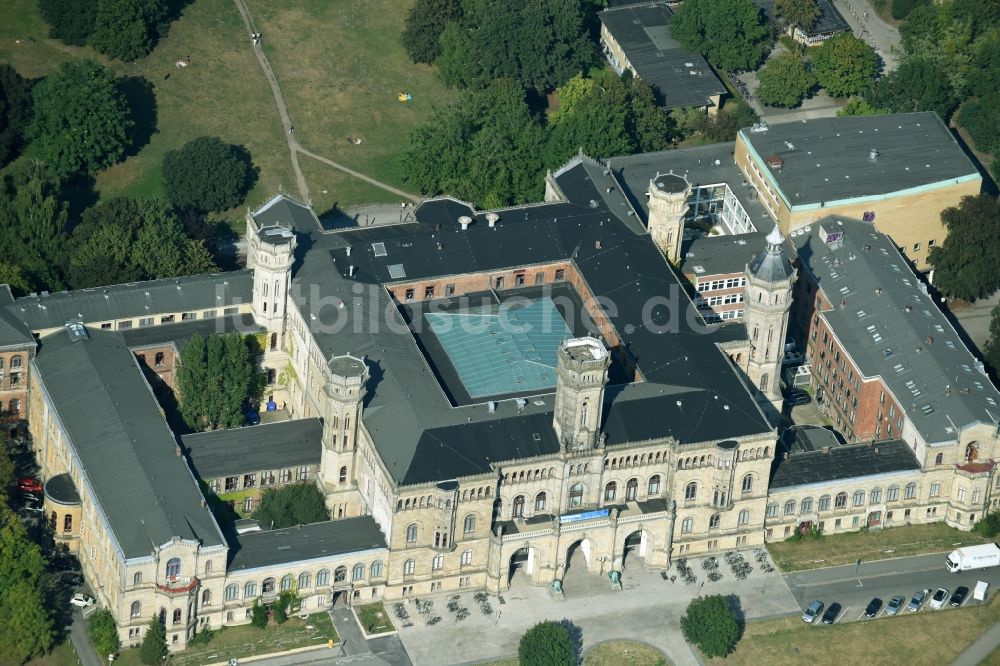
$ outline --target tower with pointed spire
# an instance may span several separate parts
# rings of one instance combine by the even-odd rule
[[[754,257],[745,267],[745,320],[750,343],[749,357],[746,369],[747,374],[758,390],[758,399],[770,401],[780,413],[782,403],[780,373],[792,296],[792,287],[796,279],[796,270],[791,264],[783,248],[784,239],[776,226],[766,237],[766,248]]]
[[[653,241],[670,262],[676,265],[680,258],[684,222],[684,218],[689,208],[688,200],[691,193],[691,186],[685,177],[671,173],[669,174],[659,174],[650,181],[647,193],[648,199],[648,229]]]

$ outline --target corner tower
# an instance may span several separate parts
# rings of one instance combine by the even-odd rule
[[[258,227],[254,220],[248,216],[247,234],[248,244],[247,267],[253,270],[253,314],[255,322],[266,328],[268,332],[282,334],[288,294],[291,282],[291,272],[297,240],[294,232],[290,227],[280,226],[266,226]]]
[[[767,247],[745,266],[746,285],[745,292],[746,325],[751,347],[746,373],[758,388],[758,399],[766,399],[780,412],[782,404],[782,396],[780,388],[780,373],[792,296],[792,286],[796,279],[796,272],[783,249],[783,237],[776,227],[766,238]]]
[[[608,377],[610,354],[601,341],[595,338],[586,337],[565,340],[557,349],[556,388],[553,426],[562,451],[594,449],[598,445],[603,403],[603,396]]]
[[[357,515],[356,507],[357,501],[354,458],[363,410],[363,403],[369,372],[365,361],[349,354],[331,358],[324,388],[323,429],[322,441],[323,447],[319,475],[323,490],[327,495],[327,503],[336,518]]]
[[[691,192],[691,186],[684,176],[672,174],[659,174],[650,181],[647,193],[648,199],[648,229],[653,241],[670,262],[675,265],[679,262],[683,234],[684,218],[689,208],[688,202]]]

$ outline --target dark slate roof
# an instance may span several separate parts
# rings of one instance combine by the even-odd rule
[[[671,436],[684,443],[730,438],[772,431],[726,356],[716,346],[713,330],[697,326],[698,317],[681,317],[671,332],[666,306],[651,309],[652,326],[643,326],[642,309],[652,297],[677,295],[679,307],[686,312],[692,306],[671,269],[602,165],[579,157],[555,175],[557,186],[569,200],[497,211],[501,220],[490,229],[483,214],[451,199],[430,200],[415,208],[416,223],[333,234],[314,234],[294,281],[293,295],[325,357],[348,353],[365,358],[372,370],[363,420],[389,473],[403,486],[489,472],[491,463],[555,451],[551,425],[553,394],[537,395],[520,408],[511,400],[501,401],[492,413],[485,404],[452,407],[396,307],[379,285],[390,281],[389,265],[401,264],[406,280],[515,267],[559,260],[573,260],[593,294],[613,301],[619,312],[610,318],[647,381],[608,389],[605,422],[608,445]],[[474,218],[471,226],[463,232],[456,219],[464,214]],[[386,256],[376,256],[372,243],[384,243]],[[309,307],[312,299],[322,299],[326,307]],[[356,298],[359,283],[363,287],[364,299]]]
[[[771,283],[785,281],[794,274],[794,270],[783,248],[783,238],[776,227],[770,233],[765,240],[767,244],[766,248],[757,254],[747,267],[750,274],[759,279]]]
[[[203,546],[217,546],[226,544],[204,501],[185,459],[178,455],[176,443],[138,366],[119,334],[92,328],[86,338],[73,340],[65,330],[42,337],[40,351],[33,362],[40,388],[44,387],[76,453],[95,496],[126,558],[148,556],[157,547],[176,537],[200,541]]]
[[[71,475],[67,473],[63,473],[50,478],[45,483],[44,490],[46,497],[58,503],[66,505],[75,505],[80,503],[81,499]]]
[[[60,327],[71,321],[99,322],[125,318],[152,316],[160,313],[179,312],[200,309],[218,308],[252,302],[252,273],[244,270],[225,273],[198,275],[108,286],[17,298],[14,303],[6,306],[6,310],[34,331]]]
[[[845,31],[850,29],[849,25],[837,9],[832,0],[816,0],[821,13],[813,27],[806,32],[807,36],[821,35],[827,33],[833,33]],[[755,0],[755,4],[769,16],[774,16],[774,0]]]
[[[227,569],[230,573],[263,567],[302,562],[309,560],[387,548],[385,537],[376,521],[368,515],[359,517],[274,530],[248,533],[234,537],[229,551],[230,559]]]
[[[742,273],[746,265],[765,244],[765,233],[757,233],[734,235],[699,236],[684,243],[682,251],[681,272],[699,278],[728,273]]]
[[[919,463],[905,440],[889,440],[871,444],[864,444],[832,448],[828,452],[818,451],[792,453],[783,459],[778,459],[769,486],[771,490],[809,484],[824,483],[897,472],[907,472],[921,469]]]
[[[14,299],[8,285],[0,285],[0,349],[15,348],[35,345],[35,340],[31,332],[26,325],[9,310],[8,306],[13,305]]]
[[[714,106],[709,97],[716,95],[725,95],[727,90],[702,55],[688,51],[671,37],[669,24],[673,14],[664,2],[647,2],[621,7],[614,7],[598,13],[599,18],[621,48],[641,79],[657,89],[662,96],[665,107],[669,109],[692,106]]]
[[[823,314],[835,335],[865,378],[881,377],[927,444],[955,442],[957,430],[980,422],[993,426],[1000,416],[1000,393],[989,379],[981,362],[970,352],[959,335],[890,238],[876,230],[872,224],[846,218],[830,216],[792,233],[791,240],[796,247],[800,266],[809,272],[834,307]],[[843,233],[839,243],[827,244],[821,236],[821,230]]]
[[[740,135],[752,149],[758,166],[790,207],[807,210],[850,200],[880,200],[915,188],[930,189],[968,180],[981,179],[980,173],[946,126],[933,111],[873,116],[833,117],[772,125],[765,131],[740,130]],[[779,170],[769,167],[766,160],[773,155],[779,156],[784,164]],[[877,153],[877,159],[870,159],[873,148]]]
[[[319,465],[322,448],[322,425],[318,418],[277,422],[239,428],[184,435],[181,439],[195,471],[202,480],[230,475],[292,467],[302,465]]]
[[[303,234],[309,234],[321,228],[319,221],[310,207],[285,194],[280,194],[274,196],[265,204],[250,214],[259,227],[290,227]]]
[[[248,313],[226,317],[220,316],[212,318],[146,327],[140,327],[119,331],[129,348],[137,348],[170,344],[174,344],[178,349],[182,349],[186,342],[197,333],[202,336],[239,332],[246,335],[262,332],[266,330],[254,322],[252,314]]]
[[[829,428],[813,425],[798,425],[787,428],[782,434],[781,442],[785,450],[792,452],[803,452],[818,451],[824,448],[831,448],[846,445],[846,441],[840,434]]]

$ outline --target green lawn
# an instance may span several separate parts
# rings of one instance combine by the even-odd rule
[[[381,601],[375,603],[358,606],[354,606],[354,611],[366,633],[370,635],[394,631],[394,626],[390,618]]]
[[[77,666],[79,661],[74,648],[68,639],[56,646],[48,655],[30,661],[24,666]],[[4,663],[1,658],[0,663]]]
[[[400,197],[385,190],[369,184],[323,163],[308,157],[300,155],[300,167],[309,186],[312,206],[319,217],[335,217],[338,213],[353,206],[369,204],[399,203]]]
[[[614,640],[600,644],[586,653],[583,662],[583,666],[618,666],[624,664],[631,666],[665,666],[669,663],[664,654],[652,646],[627,640]]]
[[[984,543],[990,540],[973,533],[957,530],[941,522],[927,525],[914,525],[874,530],[827,535],[817,539],[806,537],[799,542],[788,540],[781,542],[769,543],[767,547],[776,564],[785,572],[855,563],[858,557],[865,561],[949,551],[961,546]]]
[[[307,149],[397,187],[403,187],[397,158],[410,130],[428,119],[434,108],[454,99],[458,93],[444,88],[431,67],[411,63],[400,41],[404,18],[412,0],[247,0],[263,38],[262,45],[281,86],[297,138]],[[332,200],[340,207],[372,202],[372,191],[356,191],[359,186],[346,181],[344,196],[333,195]],[[326,171],[312,169],[307,158],[302,158],[302,166],[313,173],[307,176],[318,212],[322,206],[318,199],[317,178],[329,179]],[[398,102],[398,93],[411,93],[413,101]],[[351,145],[349,138],[361,139],[361,145]]]
[[[246,203],[259,203],[281,186],[294,191],[294,181],[287,146],[270,90],[257,63],[234,3],[230,0],[196,0],[185,8],[183,16],[173,23],[168,34],[149,56],[131,64],[109,61],[88,48],[69,47],[47,37],[47,27],[38,15],[37,0],[7,0],[0,28],[0,60],[9,61],[23,76],[40,77],[54,69],[64,60],[89,56],[110,66],[122,77],[145,77],[151,85],[156,104],[155,117],[142,118],[140,123],[149,137],[138,153],[96,177],[96,188],[101,196],[123,195],[158,196],[164,191],[159,167],[164,154],[201,135],[216,135],[225,141],[246,146],[261,172],[257,185]],[[176,60],[190,55],[192,65],[180,71],[173,66]],[[242,217],[242,206],[228,215]]]
[[[724,659],[702,659],[707,664],[734,666],[776,666],[808,664],[815,666],[854,664],[949,664],[991,625],[1000,619],[1000,602],[994,600],[986,607],[971,606],[954,610],[928,611],[867,621],[831,625],[807,625],[797,616],[748,624],[735,652]]]

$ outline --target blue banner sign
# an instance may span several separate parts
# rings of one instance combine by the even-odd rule
[[[608,517],[610,509],[606,508],[598,510],[574,514],[560,516],[560,523],[568,523]]]

